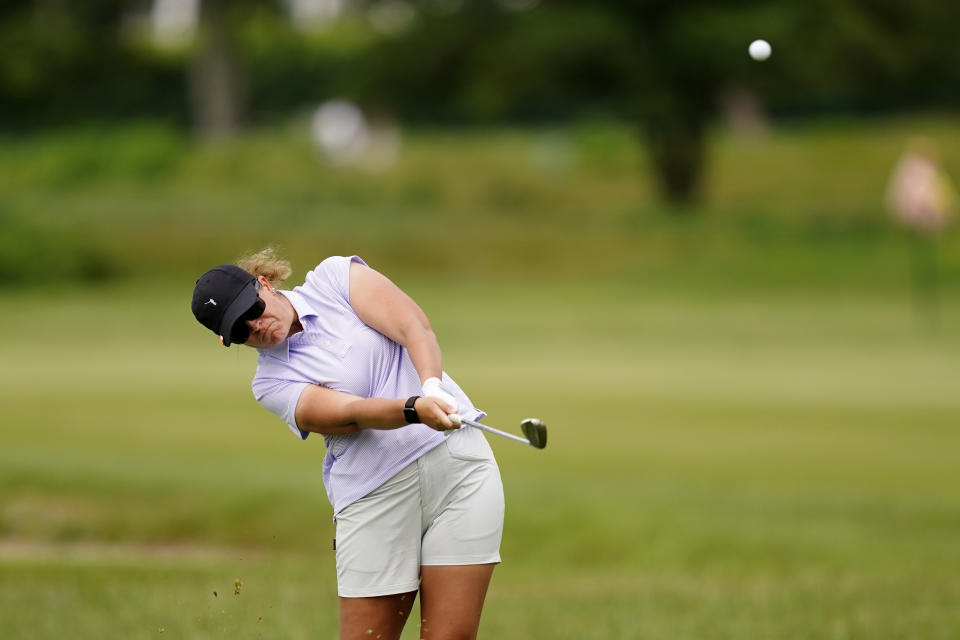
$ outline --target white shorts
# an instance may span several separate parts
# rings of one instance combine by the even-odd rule
[[[336,560],[339,597],[368,597],[409,592],[419,589],[420,566],[487,564],[500,562],[499,548],[502,536],[504,512],[504,497],[499,471],[490,446],[481,432],[475,428],[464,427],[450,433],[443,443],[425,454],[368,495],[349,505],[336,515]]]

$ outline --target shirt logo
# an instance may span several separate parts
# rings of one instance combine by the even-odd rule
[[[211,298],[205,303],[203,304],[205,305],[210,304],[214,304],[212,305],[217,306],[217,304],[215,300]]]

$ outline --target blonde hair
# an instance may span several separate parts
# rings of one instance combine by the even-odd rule
[[[257,252],[247,255],[237,260],[236,265],[255,276],[264,276],[269,282],[272,287],[277,288],[292,275],[292,269],[288,260],[282,258],[274,247],[267,247]]]

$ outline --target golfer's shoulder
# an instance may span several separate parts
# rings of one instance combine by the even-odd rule
[[[325,258],[305,276],[304,287],[318,291],[333,291],[343,295],[347,294],[349,287],[351,264],[356,263],[366,266],[365,262],[358,256],[344,256],[336,255]]]

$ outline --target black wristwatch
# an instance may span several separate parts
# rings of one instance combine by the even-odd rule
[[[403,412],[404,418],[408,424],[419,423],[420,419],[416,410],[414,407],[416,400],[421,397],[416,395],[409,397],[405,404]]]

